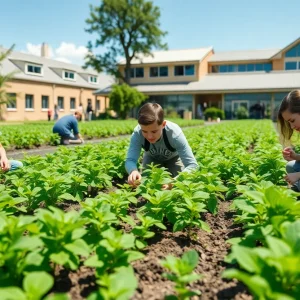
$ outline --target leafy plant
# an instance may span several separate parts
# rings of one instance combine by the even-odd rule
[[[175,283],[175,290],[179,297],[169,296],[165,299],[170,299],[187,300],[191,297],[196,295],[200,295],[200,291],[192,291],[187,288],[188,284],[201,278],[201,276],[193,272],[198,264],[199,257],[197,252],[195,250],[191,250],[185,253],[184,253],[181,259],[173,256],[167,256],[166,259],[160,262],[162,266],[173,273],[164,273],[163,276]]]

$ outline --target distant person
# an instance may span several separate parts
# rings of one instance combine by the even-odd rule
[[[5,172],[8,171],[13,171],[17,169],[22,168],[23,166],[22,162],[15,160],[8,160],[7,157],[6,152],[1,143],[0,144],[0,162],[1,170]]]
[[[51,121],[52,114],[52,110],[50,109],[49,108],[47,113],[48,119],[48,121]]]
[[[137,164],[142,148],[145,150],[142,164],[144,168],[153,163],[161,166],[167,168],[172,175],[172,177],[176,177],[180,171],[190,171],[199,167],[184,134],[179,126],[172,122],[164,120],[164,112],[161,106],[156,103],[147,103],[140,108],[138,115],[138,121],[139,125],[136,126],[132,135],[129,148],[127,154],[125,165],[126,170],[129,174],[128,183],[134,187],[135,187],[140,183],[141,175],[137,168]],[[170,186],[164,186],[165,189],[173,187],[169,185]]]
[[[262,102],[261,107],[261,114],[263,120],[265,117],[265,107],[266,109],[264,102]]]
[[[81,102],[80,102],[78,107],[77,110],[80,114],[81,112],[81,116],[79,120],[80,121],[82,121],[83,111],[83,106]]]
[[[90,121],[92,120],[92,113],[93,111],[91,101],[88,101],[88,103],[86,113],[87,116],[86,117],[87,120]]]
[[[72,115],[67,115],[59,119],[54,125],[53,129],[53,133],[56,133],[60,135],[61,139],[61,143],[62,145],[75,144],[80,144],[84,142],[80,134],[79,133],[78,125],[78,121],[82,115],[81,114],[81,113],[77,111]]]
[[[59,108],[58,107],[55,103],[54,108],[54,121],[58,120],[58,118]]]

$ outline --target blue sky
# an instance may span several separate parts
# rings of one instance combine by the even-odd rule
[[[154,0],[155,4],[161,8],[161,29],[168,31],[165,41],[170,49],[183,49],[213,46],[215,51],[250,49],[261,49],[280,48],[284,47],[300,36],[299,23],[300,0],[283,0],[213,0],[209,1],[197,0]],[[51,48],[51,54],[53,58],[80,64],[82,63],[87,43],[93,36],[84,31],[85,21],[89,16],[89,4],[98,5],[101,0],[2,0],[0,8],[0,45],[7,47],[16,44],[15,50],[38,54],[41,43],[46,42]]]

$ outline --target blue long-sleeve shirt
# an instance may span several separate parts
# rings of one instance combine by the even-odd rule
[[[69,136],[72,134],[76,135],[79,134],[78,123],[78,122],[75,116],[73,115],[66,115],[59,119],[55,124],[53,128],[53,133],[57,133],[61,136]],[[73,130],[73,134],[72,132]]]
[[[170,146],[177,150],[173,152],[169,150],[165,144],[163,135],[159,140],[153,144],[150,143],[150,147],[147,155],[151,156],[157,160],[163,162],[172,158],[179,155],[183,163],[185,168],[183,171],[187,171],[198,168],[198,165],[186,138],[180,127],[176,124],[167,120],[165,128]],[[142,134],[141,126],[137,125],[135,128],[131,138],[130,145],[127,154],[125,165],[126,171],[130,174],[133,170],[137,170],[137,162],[139,158],[141,151],[142,147],[145,143],[145,139]]]

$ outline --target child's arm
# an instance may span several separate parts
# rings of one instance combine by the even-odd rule
[[[1,169],[4,171],[6,171],[10,169],[9,161],[8,161],[7,157],[6,152],[2,145],[0,143],[0,159]]]
[[[198,167],[198,164],[189,145],[183,132],[181,132],[175,139],[175,147],[183,163],[185,168],[184,171],[188,171],[199,168]]]
[[[139,158],[141,151],[141,145],[140,138],[138,132],[134,132],[132,135],[129,148],[127,152],[127,155],[125,163],[125,168],[127,172],[129,175],[134,171],[138,171],[137,166],[137,162]]]

